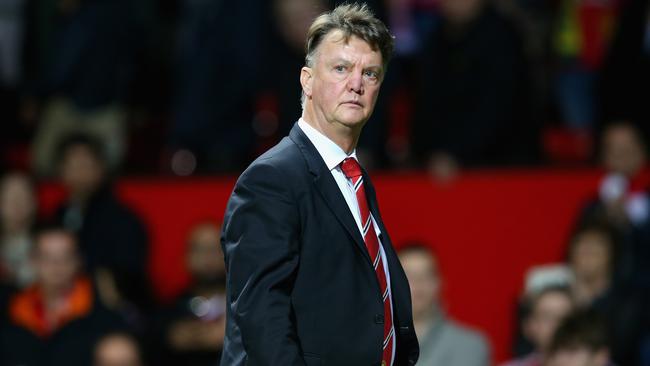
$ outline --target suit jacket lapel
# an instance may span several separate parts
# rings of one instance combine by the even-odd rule
[[[290,137],[301,150],[311,173],[314,177],[314,184],[324,199],[327,205],[332,212],[351,237],[363,256],[371,263],[371,261],[361,234],[346,202],[336,182],[315,147],[296,123],[290,132]]]

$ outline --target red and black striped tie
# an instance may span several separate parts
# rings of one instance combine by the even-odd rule
[[[391,300],[385,271],[380,251],[379,242],[368,207],[368,202],[366,197],[361,168],[356,159],[352,158],[346,158],[341,164],[341,168],[346,177],[351,180],[355,191],[360,212],[361,220],[363,227],[362,234],[369,254],[372,261],[382,295],[384,310],[384,331],[383,344],[382,365],[391,366],[393,347],[394,328],[392,318]]]

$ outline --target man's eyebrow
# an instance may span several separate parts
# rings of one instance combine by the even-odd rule
[[[353,63],[349,60],[341,57],[336,57],[331,60],[331,62],[336,64],[340,64],[340,63],[348,65]]]
[[[364,68],[365,69],[369,70],[382,71],[384,66],[376,64],[374,65],[369,65]]]

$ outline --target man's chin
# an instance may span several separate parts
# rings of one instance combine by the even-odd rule
[[[351,128],[359,127],[364,125],[367,119],[365,115],[364,115],[360,113],[356,114],[346,114],[341,116],[338,120],[341,124]]]

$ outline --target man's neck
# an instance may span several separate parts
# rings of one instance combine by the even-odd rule
[[[44,316],[50,327],[55,327],[60,315],[65,311],[68,301],[69,288],[42,288]]]
[[[56,304],[66,299],[69,293],[72,286],[68,287],[54,288],[41,287],[42,297],[43,295],[43,300],[46,305],[51,304]]]
[[[351,128],[339,123],[329,123],[323,115],[317,116],[313,109],[306,105],[302,117],[305,122],[339,146],[347,155],[351,154],[354,150],[357,144],[362,129]]]
[[[586,278],[582,278],[577,280],[575,285],[576,299],[579,304],[585,305],[589,304],[598,297],[606,292],[610,285],[610,279],[606,276],[597,276],[599,277]]]
[[[428,312],[417,315],[414,315],[414,326],[417,337],[421,339],[427,335],[433,326],[434,322],[438,320],[439,315],[435,308],[431,308]]]

